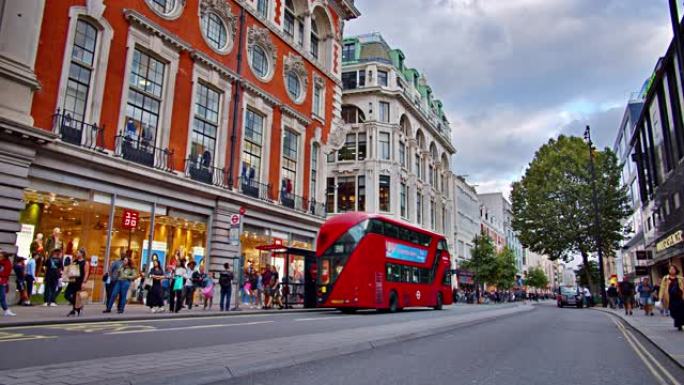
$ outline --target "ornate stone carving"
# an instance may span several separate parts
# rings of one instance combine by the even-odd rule
[[[101,18],[106,7],[104,4],[103,0],[88,0],[86,6],[87,11],[88,15],[96,19],[100,19]]]
[[[325,82],[324,78],[314,73],[313,78],[314,83],[316,86],[323,87],[325,86]]]
[[[200,0],[200,16],[203,17],[209,12],[213,12],[217,14],[227,24],[229,32],[233,41],[237,32],[238,24],[237,20],[237,16],[233,14],[231,8],[225,0]]]
[[[303,83],[304,89],[306,89],[308,85],[308,74],[305,66],[304,61],[301,56],[290,54],[284,58],[283,67],[283,75],[285,76],[291,72],[297,75],[301,79]]]
[[[344,127],[344,122],[339,118],[335,118],[332,125],[332,128],[328,136],[327,145],[333,149],[336,150],[342,147],[345,141],[346,133]]]
[[[247,42],[249,49],[255,45],[259,45],[263,49],[267,51],[272,57],[274,66],[277,59],[277,49],[275,45],[272,41],[270,36],[271,32],[266,28],[255,26],[251,26],[253,27],[249,27],[247,35]]]

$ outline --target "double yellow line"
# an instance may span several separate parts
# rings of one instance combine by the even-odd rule
[[[661,363],[656,360],[653,356],[634,335],[631,331],[626,328],[621,322],[616,320],[614,316],[609,316],[623,335],[624,335],[625,339],[656,379],[660,385],[683,385],[678,381],[677,381]]]

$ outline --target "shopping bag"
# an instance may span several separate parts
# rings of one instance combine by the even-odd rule
[[[174,278],[173,291],[178,291],[183,290],[183,278],[179,276],[178,276]]]
[[[80,277],[80,270],[78,265],[74,263],[75,264],[71,264],[66,267],[66,278],[70,281],[74,281],[75,279]]]
[[[202,294],[207,298],[213,297],[214,284],[210,284],[203,288],[202,289]]]
[[[75,308],[78,309],[82,308],[87,302],[89,295],[89,293],[85,290],[81,290],[76,293],[75,298]]]
[[[663,309],[662,304],[662,302],[660,301],[656,301],[655,303],[655,307],[659,310],[662,310]]]

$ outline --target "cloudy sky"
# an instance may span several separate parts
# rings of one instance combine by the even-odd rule
[[[508,194],[511,182],[519,178],[539,146],[559,133],[582,134],[585,125],[591,125],[593,138],[600,147],[611,146],[630,94],[640,89],[645,79],[649,77],[659,56],[664,53],[671,38],[667,0],[355,0],[363,16],[345,25],[345,36],[378,31],[392,47],[402,48],[407,64],[425,73],[437,97],[443,100],[451,122],[457,153],[453,162],[457,174],[467,174],[470,182],[476,184],[480,192],[503,191]]]

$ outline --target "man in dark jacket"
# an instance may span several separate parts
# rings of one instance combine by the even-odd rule
[[[221,271],[219,276],[220,294],[220,311],[230,311],[230,303],[232,292],[232,282],[234,278],[234,275],[230,268],[230,264],[226,262],[224,265],[224,271]]]
[[[630,281],[628,279],[624,279],[619,286],[619,293],[621,297],[622,303],[623,301],[625,311],[625,315],[632,315],[632,309],[634,300],[635,288],[634,284]]]
[[[615,285],[616,284],[611,284],[607,291],[607,294],[610,306],[613,309],[615,309],[618,295],[618,291]]]

